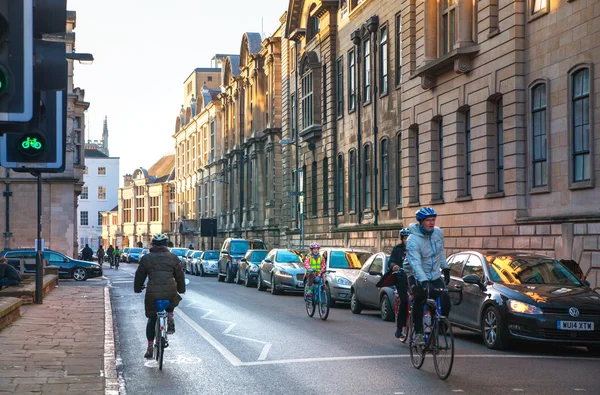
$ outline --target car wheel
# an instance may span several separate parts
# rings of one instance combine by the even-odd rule
[[[273,274],[271,277],[271,294],[273,295],[277,295],[281,293],[277,288],[275,282]]]
[[[260,272],[259,271],[257,282],[257,287],[258,291],[265,291],[266,289],[262,281],[262,276]]]
[[[394,316],[394,311],[390,301],[388,295],[384,293],[384,294],[381,298],[381,304],[380,308],[381,316],[382,320],[387,321],[394,321],[395,317]]]
[[[506,331],[499,312],[496,307],[490,306],[484,311],[482,322],[482,336],[486,346],[491,349],[501,349],[506,348],[507,341],[506,338]]]
[[[362,306],[360,302],[359,302],[355,292],[353,292],[351,298],[351,300],[350,307],[353,314],[360,314],[362,310]]]
[[[226,271],[226,282],[229,283],[233,283],[233,273],[231,271],[231,267],[228,265],[227,264]]]
[[[327,296],[328,304],[330,308],[332,308],[336,306],[336,302],[331,296],[331,294],[329,284],[327,284],[325,285],[325,289]]]
[[[244,283],[245,287],[249,287],[251,286],[251,282],[250,282],[248,273],[246,271],[245,280],[244,278]]]
[[[236,270],[236,274],[235,278],[234,283],[238,285],[242,283],[241,282],[239,272],[240,272],[239,267],[237,271]]]
[[[88,276],[87,270],[83,268],[77,267],[79,268],[75,268],[73,272],[73,279],[77,281],[83,281],[87,280]]]
[[[202,264],[200,264],[200,268],[199,271],[200,271],[199,275],[202,277],[206,276],[205,275],[204,269]]]
[[[223,282],[225,278],[225,276],[221,274],[220,270],[220,266],[219,268],[218,266],[217,277],[218,282]]]

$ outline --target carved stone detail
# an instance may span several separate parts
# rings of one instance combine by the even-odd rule
[[[466,73],[470,71],[471,71],[472,67],[471,62],[471,58],[468,56],[464,55],[460,55],[454,59],[454,69],[456,73]]]
[[[431,74],[425,74],[421,76],[421,85],[422,89],[427,90],[429,90],[436,86],[436,79],[435,75]]]

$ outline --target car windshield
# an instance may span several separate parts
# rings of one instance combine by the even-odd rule
[[[372,254],[365,252],[334,251],[331,251],[329,258],[329,269],[354,269],[359,270],[366,261]]]
[[[233,254],[244,254],[248,251],[249,247],[249,242],[246,240],[240,240],[232,242],[231,243],[231,248],[230,253]]]
[[[559,285],[581,285],[580,281],[567,269],[562,264],[555,260],[550,258],[530,256],[486,256],[486,260],[488,264],[493,281],[508,284],[536,284]]]
[[[202,259],[209,260],[215,260],[219,258],[219,253],[216,251],[209,251],[204,253],[204,258]]]
[[[290,251],[284,250],[277,252],[276,259],[277,262],[284,263],[301,262],[300,258],[294,253]]]
[[[193,258],[198,258],[200,257],[202,253],[201,251],[198,251],[193,254]]]
[[[142,248],[131,248],[129,252],[130,253],[138,253],[142,252]]]
[[[266,256],[268,252],[266,251],[253,251],[250,257],[250,261],[253,262],[260,262],[265,259]]]
[[[262,250],[267,248],[266,247],[263,241],[257,240],[253,240],[251,241],[250,242],[250,249]]]
[[[172,253],[178,256],[184,256],[188,249],[182,248],[173,248],[172,250],[171,248],[171,253]]]

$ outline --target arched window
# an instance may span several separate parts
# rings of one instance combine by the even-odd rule
[[[344,213],[344,181],[345,183],[344,174],[344,166],[343,155],[339,154],[337,158],[337,172],[336,183],[337,189],[336,187],[337,197],[337,213]]]
[[[501,192],[504,191],[504,143],[503,116],[503,103],[502,98],[496,102],[496,174],[497,192]]]
[[[312,215],[316,217],[318,214],[318,198],[317,200],[318,192],[317,169],[317,162],[313,162],[311,168],[311,197]]]
[[[571,77],[572,90],[571,105],[572,113],[571,117],[572,129],[572,140],[571,144],[572,162],[572,178],[573,182],[589,181],[591,178],[591,155],[590,146],[593,142],[590,135],[590,70],[586,67],[575,72]]]
[[[471,193],[472,180],[471,171],[471,160],[472,162],[471,153],[471,132],[470,113],[470,109],[465,112],[465,160],[465,195],[470,197]]]
[[[364,146],[364,167],[363,171],[364,177],[364,183],[363,187],[364,195],[364,209],[372,209],[372,203],[371,201],[372,197],[372,190],[371,186],[372,182],[372,167],[371,146],[368,144]]]
[[[547,155],[546,108],[546,84],[542,83],[532,87],[532,100],[531,115],[533,136],[532,143],[532,157],[533,178],[532,187],[547,186]]]
[[[443,161],[443,137],[444,133],[443,126],[443,119],[440,119],[438,125],[438,172],[439,176],[438,193],[438,200],[444,200],[444,177],[443,172],[444,168]]]
[[[323,192],[322,190],[323,196],[323,208],[324,216],[327,216],[329,213],[329,166],[328,159],[326,156],[323,160],[323,169],[322,180]]]
[[[402,135],[403,134],[399,133],[396,138],[397,147],[396,166],[396,202],[397,206],[402,206],[402,192],[403,194],[402,187],[402,144],[401,146]]]
[[[389,147],[389,142],[386,138],[381,141],[381,183],[381,206],[385,207],[389,205]]]

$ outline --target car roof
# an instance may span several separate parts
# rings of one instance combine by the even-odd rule
[[[365,249],[344,248],[342,247],[321,247],[321,250],[326,249],[326,250],[335,251],[354,252],[358,252],[374,254],[372,252]]]
[[[541,254],[522,251],[510,251],[488,250],[467,250],[463,251],[458,251],[450,255],[471,253],[474,254],[479,254],[483,256],[506,256],[525,257],[529,257],[548,258],[555,259],[551,257],[552,256]]]

